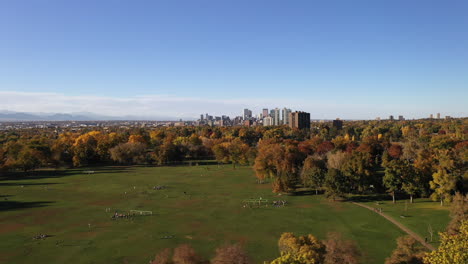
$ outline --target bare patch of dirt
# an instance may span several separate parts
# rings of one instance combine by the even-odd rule
[[[5,223],[1,225],[0,226],[0,234],[8,233],[13,232],[20,230],[26,226],[26,225],[18,223]]]
[[[344,210],[343,205],[341,201],[324,200],[320,203],[325,204],[333,209],[338,212],[342,211]]]
[[[110,207],[115,204],[121,201],[121,199],[110,199],[106,200],[101,200],[89,202],[86,204],[93,206],[103,206]]]
[[[178,208],[182,208],[189,207],[196,205],[196,204],[200,203],[201,200],[197,199],[189,199],[187,200],[181,200],[175,203],[174,206],[174,207]]]
[[[300,208],[311,208],[314,206],[311,204],[296,204],[298,205],[294,205],[293,207]]]
[[[51,219],[60,219],[58,218],[62,215],[64,215],[68,212],[67,211],[66,209],[52,209],[48,208],[50,209],[46,209],[36,212],[34,215],[34,223],[37,224],[45,224],[50,223]]]

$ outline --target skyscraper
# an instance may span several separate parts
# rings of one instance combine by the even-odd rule
[[[390,115],[389,118],[390,121],[393,121],[394,120],[394,116],[392,115]]]
[[[248,109],[244,109],[243,112],[243,119],[246,120],[250,119],[252,116],[252,111]]]
[[[294,111],[296,112],[291,112],[289,115],[289,126],[292,128],[304,129],[305,128],[310,128],[310,113],[302,112]]]
[[[268,110],[269,109],[265,108],[262,110],[262,116],[263,118],[268,117],[269,113],[268,114]]]
[[[441,114],[439,113],[437,113],[437,119],[440,119],[441,118]]]
[[[280,125],[280,109],[278,108],[276,108],[272,111],[275,111],[272,113],[274,113],[272,117],[273,117],[273,125],[277,126]]]
[[[291,109],[285,108],[283,108],[282,111],[282,124],[286,125],[289,124],[289,114],[291,113]]]

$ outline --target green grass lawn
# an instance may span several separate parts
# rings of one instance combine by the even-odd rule
[[[270,184],[256,184],[253,171],[248,167],[241,167],[235,170],[230,166],[208,166],[160,167],[108,167],[92,168],[96,173],[88,175],[81,172],[84,170],[48,171],[35,172],[32,176],[15,179],[0,180],[0,263],[147,263],[161,249],[187,242],[206,258],[212,257],[215,248],[227,242],[241,242],[257,264],[278,257],[277,240],[283,232],[293,232],[298,235],[313,234],[323,240],[329,231],[341,232],[345,237],[356,241],[364,254],[364,263],[383,263],[396,245],[395,239],[405,234],[387,220],[368,210],[346,202],[329,202],[321,196],[276,196],[272,194]],[[434,230],[447,222],[447,211],[428,206],[433,204],[419,201],[411,209],[414,216],[405,218],[409,226],[419,233],[425,230],[425,225],[418,226],[418,219],[424,223],[429,219],[442,218],[441,222],[434,222]],[[242,200],[260,197],[271,200],[286,199],[290,205],[280,208],[271,207],[251,209],[242,207]],[[139,216],[132,219],[110,220],[114,210],[127,211],[132,209],[153,211],[154,216]],[[44,240],[32,240],[33,236],[42,233],[53,236]],[[167,189],[155,191],[151,188],[156,185],[167,185]],[[165,236],[174,236],[170,239],[161,239]],[[111,212],[106,212],[106,208],[111,208]]]
[[[439,237],[438,232],[444,232],[447,225],[450,220],[449,213],[450,205],[441,206],[439,201],[438,203],[426,198],[414,199],[412,205],[409,200],[397,200],[394,205],[391,200],[386,200],[367,202],[363,203],[376,208],[383,208],[383,212],[417,233],[423,238],[427,238],[430,243],[437,247],[439,244]],[[429,227],[431,227],[433,231],[433,240],[431,243],[430,238]]]

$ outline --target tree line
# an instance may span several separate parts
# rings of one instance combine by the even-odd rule
[[[285,126],[273,127],[183,127],[127,128],[116,127],[75,130],[40,129],[6,130],[0,132],[0,171],[28,171],[43,167],[77,167],[107,164],[131,165],[135,164],[162,165],[178,163],[183,161],[212,159],[222,163],[230,163],[235,167],[239,165],[251,165],[259,182],[271,182],[273,192],[294,192],[305,188],[317,192],[324,192],[329,197],[335,199],[349,194],[388,193],[395,197],[399,194],[409,195],[411,201],[415,196],[430,197],[443,203],[450,200],[455,191],[463,191],[467,181],[468,140],[468,119],[447,120],[419,120],[399,122],[383,121],[347,121],[342,129],[337,129],[329,123],[313,123],[310,130],[291,129]]]

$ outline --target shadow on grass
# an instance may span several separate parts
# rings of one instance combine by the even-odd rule
[[[83,174],[88,174],[91,176],[95,174],[112,173],[120,173],[127,172],[132,167],[120,166],[114,166],[112,167],[97,167],[95,168],[91,167],[75,169],[40,170],[27,172],[17,171],[6,173],[4,175],[0,175],[0,181],[19,180],[25,180],[48,179],[59,178]],[[93,173],[85,173],[88,171],[93,171]]]
[[[18,210],[32,208],[41,207],[45,207],[55,202],[47,201],[28,202],[8,201],[0,201],[0,211],[5,211]]]
[[[372,195],[356,195],[349,197],[347,197],[347,201],[354,202],[366,202],[379,201],[383,201],[392,200],[392,198],[390,195],[386,194],[374,194]]]
[[[50,185],[61,184],[59,183],[54,183],[50,182],[42,183],[30,183],[14,182],[4,183],[0,182],[0,186],[35,186],[46,185]]]
[[[325,193],[323,190],[319,190],[317,193],[315,190],[297,190],[297,191],[290,193],[287,195],[294,196],[308,196],[321,195]]]

